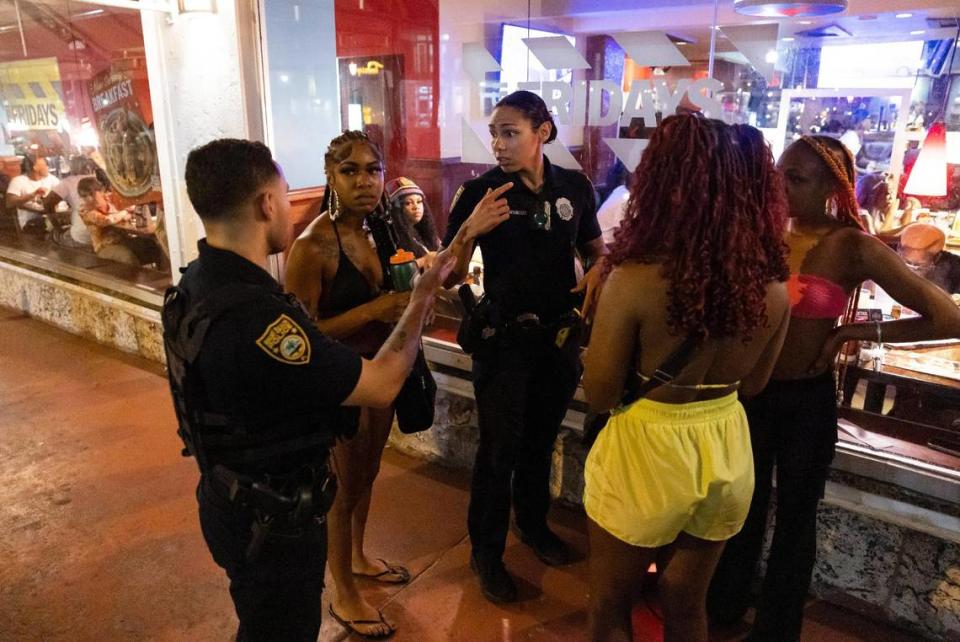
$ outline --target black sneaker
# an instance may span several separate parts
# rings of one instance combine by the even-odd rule
[[[568,545],[550,530],[546,529],[543,533],[533,536],[521,531],[520,536],[521,541],[532,549],[536,556],[545,564],[549,566],[560,566],[568,564],[574,561],[574,553]]]
[[[482,560],[471,554],[471,568],[478,576],[483,594],[488,600],[494,603],[508,603],[517,601],[517,589],[513,580],[507,572],[501,560]]]

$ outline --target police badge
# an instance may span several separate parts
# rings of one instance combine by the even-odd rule
[[[570,221],[573,217],[574,212],[573,207],[569,199],[562,197],[556,201],[556,209],[559,217],[564,221]]]

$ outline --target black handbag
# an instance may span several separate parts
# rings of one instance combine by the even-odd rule
[[[688,336],[662,363],[654,372],[653,376],[642,384],[635,375],[629,376],[620,402],[619,407],[625,407],[643,398],[651,391],[661,385],[671,382],[683,369],[689,361],[694,351],[701,344],[700,336]],[[588,412],[584,420],[582,442],[589,450],[610,418],[610,412],[596,413]]]
[[[394,403],[399,430],[406,435],[427,430],[433,426],[437,387],[436,383],[426,361],[421,343],[415,362]]]
[[[432,427],[437,386],[425,358],[421,341],[412,369],[395,400],[394,404],[399,430],[405,434],[410,434],[427,430]],[[399,235],[394,221],[389,211],[371,214],[366,221],[374,239],[384,276],[384,286],[392,289],[394,285],[390,273],[390,257],[397,251]]]

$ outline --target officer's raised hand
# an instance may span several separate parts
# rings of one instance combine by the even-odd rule
[[[432,303],[438,289],[442,286],[456,266],[457,257],[449,248],[443,250],[436,254],[430,267],[417,277],[413,293],[413,297],[428,297]]]
[[[461,226],[447,250],[456,255],[457,262],[444,284],[447,288],[458,284],[465,278],[476,239],[481,236],[488,233],[509,219],[510,208],[507,201],[503,196],[514,185],[511,181],[492,189],[488,188],[485,194],[477,203],[472,212]]]
[[[420,346],[420,335],[425,320],[431,311],[436,292],[454,267],[455,259],[448,251],[439,253],[431,268],[419,276],[412,292],[409,296],[409,303],[397,323],[390,336],[372,360],[364,360],[359,381],[343,405],[358,406],[385,407],[392,404],[411,369]]]
[[[509,213],[510,209],[506,198],[501,197],[514,185],[511,181],[494,189],[489,187],[486,193],[477,204],[461,229],[466,229],[465,241],[473,241],[478,237],[488,233],[504,222],[509,219]]]

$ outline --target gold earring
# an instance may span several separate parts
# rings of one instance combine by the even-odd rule
[[[329,214],[330,218],[334,221],[338,220],[341,215],[341,211],[340,202],[338,195],[335,189],[331,187],[331,206]]]

